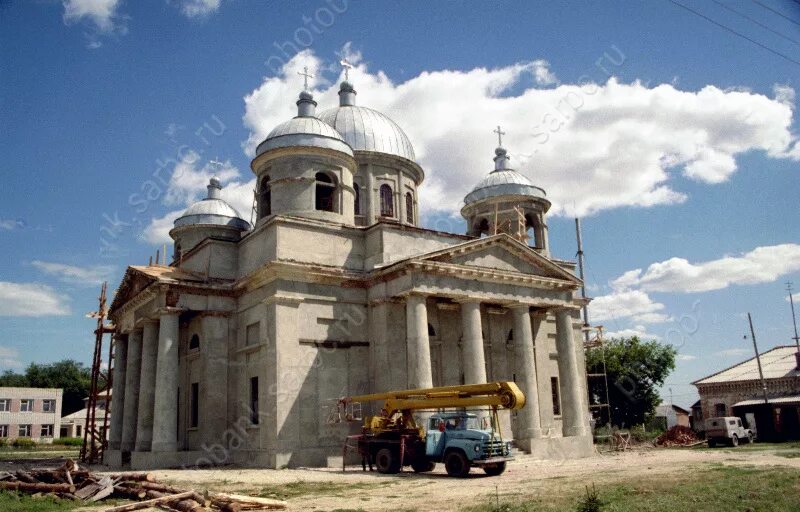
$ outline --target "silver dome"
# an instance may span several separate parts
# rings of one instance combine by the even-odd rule
[[[238,211],[219,197],[221,186],[217,177],[212,177],[208,186],[208,197],[193,204],[183,212],[181,216],[174,221],[174,227],[179,227],[193,225],[209,225],[228,226],[243,230],[250,230],[250,224],[242,218]]]
[[[280,124],[271,131],[263,142],[256,148],[256,156],[276,148],[305,146],[310,147],[318,147],[336,150],[353,157],[353,152],[339,133],[329,125],[314,116],[314,108],[316,104],[310,94],[302,92],[298,101],[298,116]]]
[[[343,82],[339,93],[341,106],[321,112],[318,117],[341,134],[346,142],[356,151],[365,151],[389,154],[415,161],[415,154],[410,141],[402,129],[386,115],[373,109],[355,105],[355,91],[348,82]]]
[[[464,199],[466,205],[488,198],[506,195],[522,195],[546,199],[545,190],[536,186],[525,176],[514,170],[507,167],[508,157],[505,148],[497,148],[495,157],[496,169],[483,178]]]

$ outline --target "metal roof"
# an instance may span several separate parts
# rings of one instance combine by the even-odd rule
[[[340,134],[328,124],[315,117],[304,117],[298,116],[280,124],[271,131],[266,138],[257,148],[256,152],[257,156],[269,150],[284,147],[310,146],[338,150],[353,157],[353,151]]]
[[[522,195],[546,199],[545,190],[536,186],[524,175],[508,167],[508,158],[505,148],[499,147],[495,150],[495,169],[482,179],[464,199],[467,205],[487,198],[508,195]]]
[[[800,394],[795,396],[789,396],[773,398],[768,398],[768,404],[789,404],[800,403]],[[749,406],[760,405],[764,404],[763,398],[761,399],[756,399],[746,400],[735,403],[732,407]]]
[[[765,379],[773,379],[789,377],[800,377],[800,372],[797,368],[797,360],[795,355],[798,349],[794,346],[779,346],[761,354],[761,362]],[[755,357],[717,373],[694,382],[694,385],[759,380],[758,366]]]
[[[181,216],[174,221],[174,227],[178,227],[190,225],[210,225],[229,226],[237,228],[241,230],[250,230],[250,224],[242,218],[238,211],[219,197],[221,186],[219,181],[216,177],[212,177],[207,187],[208,191],[208,197],[193,204],[183,212]]]

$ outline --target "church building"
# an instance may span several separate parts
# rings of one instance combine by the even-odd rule
[[[544,190],[511,168],[507,150],[501,146],[495,150],[494,166],[464,199],[465,234],[439,232],[420,226],[419,188],[426,176],[404,131],[385,114],[357,104],[355,87],[347,80],[340,85],[339,106],[318,112],[313,96],[305,91],[299,95],[297,116],[275,127],[258,148],[250,166],[257,179],[254,226],[220,197],[221,182],[211,178],[206,198],[194,204],[173,222],[174,257],[171,265],[128,266],[109,311],[116,328],[114,365],[114,406],[106,461],[113,465],[142,468],[229,463],[268,468],[341,465],[342,441],[360,425],[329,424],[325,415],[338,397],[373,392],[513,379],[525,393],[526,407],[504,417],[504,430],[519,449],[543,459],[580,457],[592,454],[580,310],[586,300],[580,298],[574,263],[551,256],[546,216],[550,205]]]

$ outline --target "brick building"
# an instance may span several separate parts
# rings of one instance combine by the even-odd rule
[[[9,441],[21,437],[30,438],[39,442],[50,442],[54,437],[58,437],[60,429],[62,401],[62,389],[45,388],[0,387],[0,438]]]

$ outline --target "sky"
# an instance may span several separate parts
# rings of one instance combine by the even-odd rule
[[[71,358],[91,362],[93,321],[85,314],[96,309],[100,284],[107,280],[113,292],[128,264],[144,264],[167,242],[172,221],[188,204],[204,196],[207,179],[216,174],[224,183],[223,196],[249,219],[254,184],[249,166],[255,145],[277,124],[293,116],[305,66],[316,76],[309,83],[320,109],[336,106],[343,58],[351,62],[358,103],[387,113],[408,133],[426,177],[419,194],[423,225],[462,234],[466,225],[458,214],[465,194],[492,169],[497,125],[502,126],[512,166],[545,189],[553,203],[548,220],[553,256],[575,259],[574,216],[582,217],[590,319],[610,336],[640,335],[678,348],[677,366],[661,392],[665,399],[686,407],[697,398],[691,382],[752,356],[746,313],[752,313],[760,349],[792,343],[793,329],[785,282],[793,281],[800,300],[800,237],[798,204],[800,149],[795,91],[800,83],[800,2],[793,0],[730,1],[654,0],[647,2],[452,2],[317,0],[285,3],[238,0],[116,0],[0,1],[0,363],[0,371]]]

